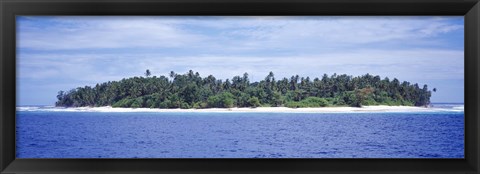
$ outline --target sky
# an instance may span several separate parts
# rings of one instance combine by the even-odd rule
[[[277,79],[298,75],[312,78],[335,73],[357,76],[366,74],[379,75],[382,79],[386,77],[417,83],[421,86],[426,83],[430,89],[437,88],[437,92],[432,94],[431,101],[464,103],[464,16],[285,16],[131,16],[127,17],[99,16],[17,16],[17,105],[54,105],[58,91],[67,91],[76,87],[93,86],[98,83],[120,80],[127,77],[142,76],[147,68],[156,76],[167,76],[171,70],[183,75],[190,69],[198,73],[203,77],[213,75],[218,79],[225,79],[248,72],[251,81],[263,80],[271,70]]]

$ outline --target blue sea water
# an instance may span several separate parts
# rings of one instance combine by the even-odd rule
[[[446,110],[437,112],[377,113],[177,113],[127,112],[123,113],[103,112],[17,111],[16,142],[16,157],[21,158],[464,158],[464,112]]]

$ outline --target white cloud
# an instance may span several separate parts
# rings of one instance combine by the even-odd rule
[[[247,42],[242,42],[246,48],[253,43],[250,42],[257,42],[251,47],[266,46],[288,48],[299,44],[303,46],[307,45],[324,46],[344,44],[359,44],[388,42],[392,41],[401,42],[407,41],[412,42],[437,36],[437,35],[463,29],[463,25],[455,24],[451,24],[448,18],[437,18],[433,21],[426,17],[322,17],[318,18],[314,17],[306,17],[302,18],[279,18],[272,19],[268,18],[255,20],[246,20],[235,25],[239,29],[234,29],[223,34],[234,37],[247,37]]]
[[[310,45],[327,47],[331,45],[376,43],[385,42],[401,42],[414,40],[420,43],[442,34],[463,29],[463,25],[451,23],[447,17],[331,17],[258,17],[251,17],[57,17],[47,20],[48,24],[40,23],[43,18],[37,18],[33,17],[28,20],[20,20],[19,44],[20,48],[27,48],[53,50],[95,48],[184,48],[212,49],[240,50],[256,50],[280,48],[285,49],[296,49]]]
[[[19,28],[19,47],[46,50],[78,49],[93,48],[97,49],[106,48],[140,48],[144,47],[148,48],[153,47],[177,47],[199,42],[203,39],[202,36],[189,33],[185,31],[181,28],[164,21],[160,20],[137,18],[125,18],[120,20],[118,17],[108,18],[84,18],[76,17],[72,18],[66,17],[56,17],[52,25],[41,24],[35,25],[31,23],[20,21]]]
[[[140,56],[136,54],[125,54],[121,55],[111,54],[80,54],[76,55],[56,54],[37,55],[33,54],[23,54],[19,59],[19,78],[47,80],[62,79],[72,79],[69,81],[82,81],[90,85],[111,80],[119,80],[124,77],[141,76],[146,69],[150,69],[155,76],[166,75],[172,70],[182,74],[191,69],[198,72],[204,77],[211,74],[221,79],[231,78],[236,75],[241,75],[245,72],[249,73],[253,80],[261,80],[267,75],[269,71],[273,71],[278,79],[296,74],[303,76],[320,77],[325,73],[334,74],[362,75],[367,73],[398,78],[407,81],[413,80],[422,81],[426,79],[463,79],[464,73],[463,51],[457,51],[427,49],[417,50],[360,50],[344,53],[333,53],[313,55],[303,55],[278,57],[262,56],[239,56],[209,55],[170,57],[154,54],[145,54]]]

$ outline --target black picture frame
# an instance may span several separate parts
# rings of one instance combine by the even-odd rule
[[[0,173],[183,173],[450,173],[474,174],[480,172],[479,115],[479,74],[480,65],[478,60],[480,56],[480,5],[478,0],[0,0],[0,55]],[[461,15],[465,16],[465,159],[459,159],[15,159],[15,131],[16,57],[15,19],[16,15]]]

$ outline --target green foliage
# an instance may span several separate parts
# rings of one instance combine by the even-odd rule
[[[251,107],[255,108],[260,106],[261,104],[258,98],[256,97],[251,97],[248,101],[248,105]]]
[[[234,95],[228,92],[223,92],[223,93],[213,96],[209,97],[207,101],[207,106],[213,108],[230,108],[234,106]]]
[[[112,105],[112,107],[130,107],[134,101],[133,99],[132,99],[127,98],[123,99],[119,101]]]
[[[198,109],[200,109],[207,108],[208,104],[205,102],[198,102],[194,104],[193,108]]]
[[[360,107],[364,105],[394,105],[425,106],[430,104],[431,92],[425,84],[421,89],[418,84],[411,84],[405,81],[401,82],[395,78],[391,80],[387,78],[382,80],[379,76],[365,75],[356,77],[334,74],[330,76],[324,74],[319,78],[301,77],[295,74],[289,78],[286,77],[280,80],[276,80],[272,71],[263,80],[256,82],[250,82],[248,73],[244,73],[243,76],[235,76],[231,79],[221,80],[211,75],[202,78],[199,73],[191,70],[184,74],[178,74],[172,71],[169,73],[169,77],[163,76],[151,76],[151,72],[147,70],[144,77],[135,77],[98,84],[93,87],[88,86],[75,88],[69,91],[58,91],[56,106],[72,107],[93,106],[129,107],[138,108],[142,107],[151,108],[210,108],[214,107],[223,108],[237,107],[284,106],[293,108],[302,107],[351,106]]]
[[[286,103],[285,106],[291,108],[295,108],[306,107],[302,105],[301,104],[300,102],[290,101]]]
[[[134,100],[134,101],[131,105],[130,107],[133,108],[138,108],[142,107],[142,103],[140,101],[136,100]]]
[[[327,100],[323,98],[313,97],[309,97],[305,99],[300,102],[304,102],[307,106],[308,104],[308,107],[324,107],[328,106],[328,102]]]
[[[283,97],[282,97],[280,92],[274,92],[273,94],[272,101],[271,99],[272,103],[270,103],[274,106],[278,107],[279,106],[283,105],[284,101]]]
[[[353,106],[357,107],[361,106],[361,104],[357,98],[357,96],[354,91],[347,91],[342,94],[342,98],[345,104],[350,105],[348,106]]]
[[[324,98],[328,101],[328,105],[337,106],[347,106],[347,105],[343,99],[341,98],[341,94],[338,94],[334,97]]]
[[[287,102],[285,105],[286,107],[293,108],[313,107],[325,107],[329,105],[329,103],[326,99],[317,97],[307,97],[307,98],[298,102],[294,101]]]
[[[170,108],[168,107],[172,104],[169,103],[172,103],[168,100],[165,100],[159,104],[159,108]]]
[[[183,102],[182,104],[181,102],[180,108],[185,109],[190,109],[190,107],[188,103]]]

